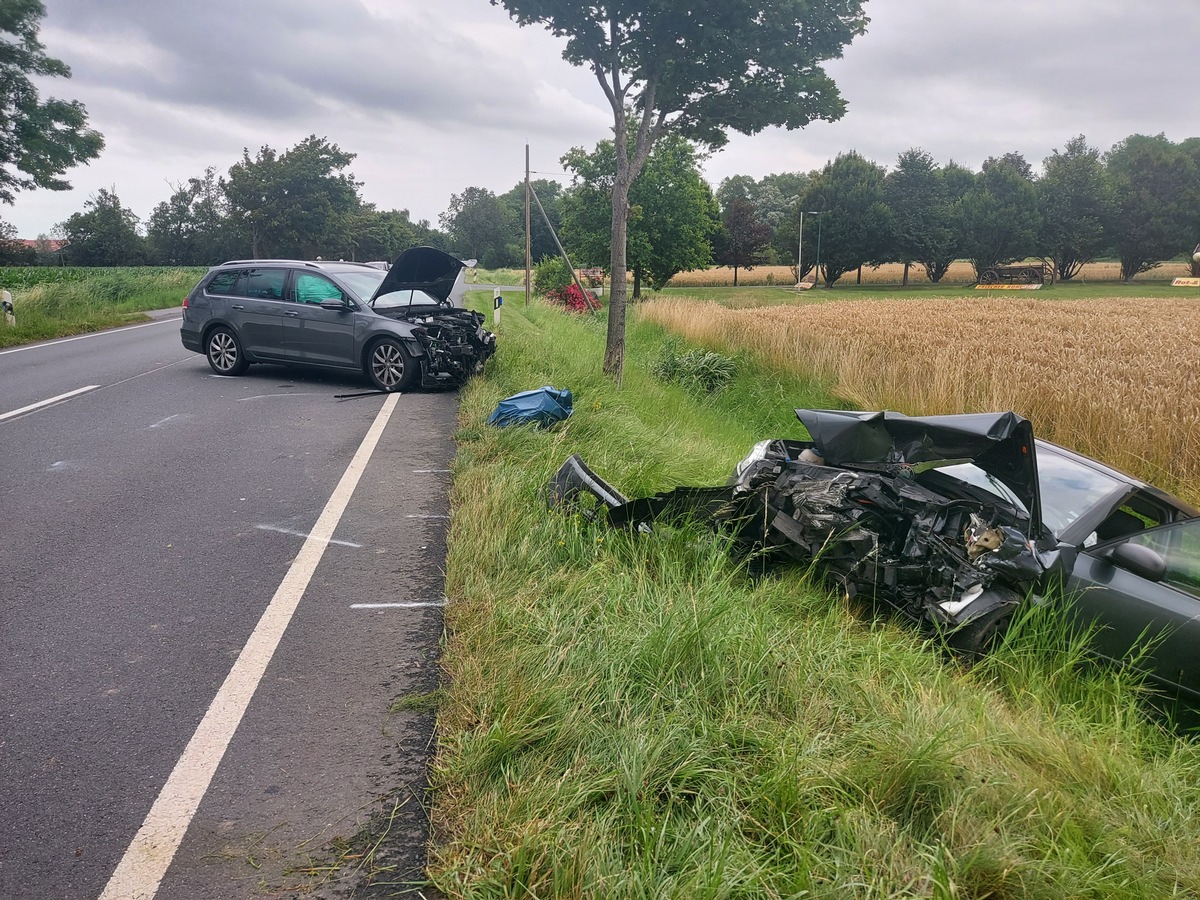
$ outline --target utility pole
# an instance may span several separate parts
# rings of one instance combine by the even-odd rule
[[[530,171],[530,147],[526,143],[525,152],[525,307],[529,306],[531,294],[531,194]]]

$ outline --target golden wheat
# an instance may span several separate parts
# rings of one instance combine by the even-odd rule
[[[795,268],[790,266],[757,266],[748,270],[741,267],[738,272],[738,286],[784,285],[795,283]],[[733,269],[728,267],[714,267],[708,269],[679,273],[669,281],[670,287],[706,287],[733,286]],[[1120,281],[1120,265],[1116,262],[1094,262],[1086,264],[1072,282]],[[903,277],[902,264],[891,263],[872,268],[863,268],[862,284],[900,284]],[[1161,280],[1190,275],[1190,267],[1182,262],[1164,262],[1135,280]],[[969,284],[975,281],[974,269],[968,261],[958,260],[953,263],[941,283],[950,284]],[[909,284],[929,283],[922,267],[915,265],[909,269]],[[854,284],[857,279],[856,272],[849,272],[840,279],[837,284]],[[812,281],[814,275],[810,272],[806,280]]]
[[[1045,300],[991,296],[945,299],[822,302],[760,310],[734,309],[681,297],[660,298],[640,306],[640,314],[699,344],[723,350],[745,350],[770,367],[815,373],[831,380],[837,397],[861,409],[895,409],[910,414],[1013,410],[1031,419],[1036,433],[1200,501],[1200,357],[1195,340],[1200,333],[1200,302],[1192,299]]]

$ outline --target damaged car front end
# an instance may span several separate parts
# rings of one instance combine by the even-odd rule
[[[1030,422],[1012,413],[914,418],[888,412],[865,413],[830,410],[796,410],[813,440],[763,440],[737,465],[728,485],[711,488],[679,488],[652,497],[626,500],[574,456],[559,471],[549,489],[552,503],[576,502],[585,495],[598,499],[597,512],[612,525],[643,527],[660,518],[686,516],[706,520],[730,534],[739,553],[758,567],[782,560],[816,565],[817,571],[855,599],[889,605],[970,651],[981,649],[1057,559],[1054,536],[1041,523],[1035,447]]]

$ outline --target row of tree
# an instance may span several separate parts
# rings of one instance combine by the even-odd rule
[[[810,229],[821,229],[821,278],[828,284],[861,266],[890,262],[921,265],[930,281],[939,281],[955,258],[970,259],[978,276],[992,266],[1036,256],[1051,262],[1058,280],[1072,279],[1087,261],[1103,256],[1117,257],[1126,281],[1167,259],[1190,255],[1200,233],[1200,137],[1173,144],[1164,136],[1132,135],[1103,154],[1079,135],[1044,160],[1042,175],[1036,178],[1030,165],[1018,152],[988,159],[977,174],[953,163],[940,167],[926,151],[914,149],[902,154],[891,172],[855,154],[844,154],[813,175],[801,198],[801,208],[818,214],[804,223],[806,244],[813,238]],[[784,241],[797,237],[798,216],[776,235]]]
[[[1029,257],[1047,258],[1061,281],[1074,277],[1085,262],[1101,256],[1116,256],[1126,279],[1190,250],[1200,233],[1200,137],[1174,144],[1163,136],[1132,135],[1103,154],[1080,135],[1046,158],[1039,176],[1018,152],[988,159],[978,173],[951,162],[942,167],[923,149],[905,151],[891,171],[851,151],[816,172],[729,177],[713,192],[700,173],[700,151],[681,137],[670,135],[658,142],[630,190],[627,258],[636,297],[644,285],[659,288],[679,272],[721,263],[740,269],[766,263],[796,264],[804,222],[803,277],[820,261],[819,279],[831,285],[846,272],[893,261],[918,266],[936,283],[956,258],[970,259],[978,275],[991,266]],[[524,184],[499,195],[474,185],[453,196],[436,229],[427,221],[412,222],[407,210],[379,210],[360,198],[360,183],[347,171],[355,155],[312,135],[284,153],[263,146],[253,158],[248,152],[222,176],[212,168],[176,187],[142,224],[112,190],[102,189],[54,231],[67,244],[60,259],[75,265],[206,265],[237,257],[389,259],[413,244],[436,245],[491,268],[524,264]],[[550,180],[536,180],[530,244],[534,261],[558,254],[547,218],[577,265],[607,267],[610,253],[614,141],[603,141],[590,152],[576,147],[561,160],[574,181],[567,189]],[[33,262],[39,251],[10,242],[1,252],[8,262]]]

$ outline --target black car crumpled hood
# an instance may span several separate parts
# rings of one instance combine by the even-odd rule
[[[891,411],[871,412],[836,410],[795,409],[796,414],[811,436],[816,451],[831,465],[848,467],[882,465],[905,465],[952,460],[968,460],[1009,487],[1027,508],[1033,535],[1041,532],[1041,510],[1035,447],[1031,422],[1012,412],[911,417]]]
[[[460,271],[467,267],[467,263],[441,250],[425,246],[410,248],[402,252],[392,265],[370,301],[372,305],[376,298],[389,293],[402,290],[422,290],[444,304],[448,301]]]

